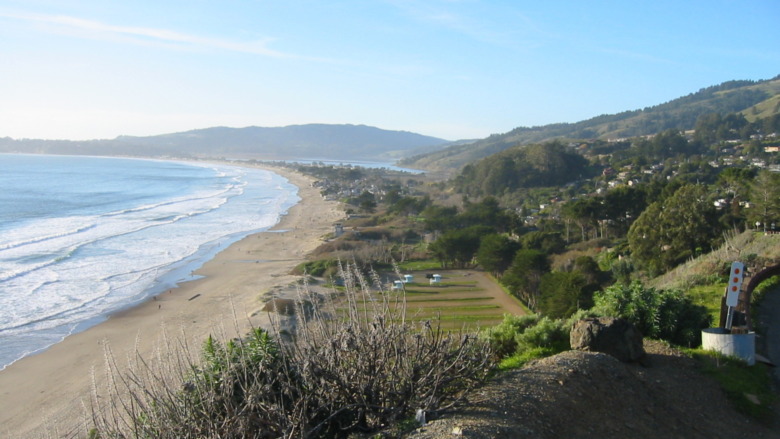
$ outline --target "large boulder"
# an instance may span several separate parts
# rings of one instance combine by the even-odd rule
[[[633,362],[642,361],[645,356],[642,335],[631,322],[623,319],[608,317],[587,318],[576,322],[571,331],[570,340],[571,348],[575,350],[589,351],[606,353],[624,362]]]

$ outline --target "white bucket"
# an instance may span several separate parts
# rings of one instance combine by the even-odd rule
[[[731,334],[723,328],[708,328],[702,330],[702,345],[703,349],[716,351],[728,356],[738,357],[751,366],[755,364],[755,333],[751,332],[744,334]]]

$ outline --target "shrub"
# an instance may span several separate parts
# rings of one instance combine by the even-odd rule
[[[186,347],[171,349],[159,364],[136,361],[125,373],[120,373],[110,351],[106,357],[110,372],[107,386],[95,389],[92,400],[92,432],[99,437],[124,438],[209,438],[345,437],[354,432],[372,431],[412,417],[418,409],[433,413],[451,407],[470,389],[484,380],[493,366],[488,344],[471,334],[453,334],[441,330],[437,321],[428,321],[419,326],[407,325],[403,301],[391,303],[385,293],[371,289],[363,276],[353,265],[340,272],[345,281],[347,317],[342,319],[326,318],[338,314],[334,303],[310,298],[306,302],[320,304],[308,310],[297,309],[298,329],[288,341],[263,330],[255,330],[247,338],[223,343],[209,336],[196,362]]]
[[[644,336],[652,338],[665,340],[678,345],[690,347],[699,345],[701,341],[701,330],[710,326],[711,320],[706,308],[695,304],[679,290],[658,290],[646,287],[638,280],[629,285],[617,284],[595,294],[594,299],[595,304],[593,311],[600,315],[624,318],[632,322]]]
[[[334,259],[318,259],[320,260],[309,261],[298,265],[293,271],[294,273],[299,275],[306,274],[317,277],[333,277],[338,271],[338,261]]]
[[[533,360],[554,355],[559,352],[557,352],[550,348],[543,348],[539,347],[518,352],[500,361],[498,366],[499,370],[508,370],[520,368],[524,366],[529,362]]]
[[[570,335],[571,325],[569,325],[568,320],[560,319],[552,319],[545,316],[538,320],[536,325],[529,327],[524,331],[516,336],[516,339],[519,350],[527,350],[535,348],[546,348],[550,349],[556,353],[561,352],[570,348]]]
[[[496,326],[483,331],[481,337],[489,342],[492,349],[500,361],[499,368],[504,369],[519,368],[532,359],[553,355],[569,349],[570,345],[569,340],[571,326],[571,320],[552,319],[535,314],[522,316],[505,315],[503,322]]]
[[[492,351],[497,358],[503,358],[515,353],[518,346],[516,336],[537,323],[540,316],[536,314],[520,316],[505,314],[501,323],[493,327],[487,328],[481,333],[481,337],[489,343]]]

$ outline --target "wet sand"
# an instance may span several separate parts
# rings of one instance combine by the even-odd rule
[[[72,335],[45,351],[18,361],[0,372],[0,437],[61,437],[69,434],[82,419],[92,385],[92,369],[100,373],[104,368],[104,346],[109,346],[114,356],[120,359],[139,354],[148,359],[158,344],[163,330],[176,336],[183,332],[194,346],[199,346],[208,335],[235,337],[244,335],[252,327],[268,327],[269,315],[261,310],[271,290],[280,290],[299,278],[289,274],[291,269],[304,260],[305,255],[316,248],[335,223],[342,219],[343,213],[336,202],[323,200],[309,178],[282,168],[271,168],[298,187],[301,201],[289,211],[271,231],[251,235],[223,250],[194,273],[204,278],[183,283],[138,306],[112,315],[108,320],[83,332]]]

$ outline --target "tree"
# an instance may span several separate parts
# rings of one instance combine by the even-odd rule
[[[494,231],[490,228],[485,226],[474,226],[465,229],[453,230],[445,233],[434,242],[430,244],[429,249],[442,264],[445,268],[450,264],[460,267],[464,267],[471,263],[476,253],[480,246],[481,238]]]
[[[525,234],[519,239],[523,248],[539,250],[547,254],[559,253],[565,250],[566,245],[560,233],[554,232],[533,231]]]
[[[594,291],[600,288],[604,284],[609,281],[609,274],[601,270],[598,264],[594,258],[590,256],[578,256],[574,262],[574,270],[582,274],[585,280],[587,285],[591,287]]]
[[[585,199],[567,202],[563,207],[561,212],[565,218],[575,221],[581,228],[581,237],[584,242],[587,238],[586,231],[590,228],[595,227],[596,221],[603,216],[601,212],[603,208],[599,199],[595,198],[587,198]]]
[[[479,225],[489,226],[494,227],[497,231],[502,232],[508,231],[511,223],[510,215],[502,208],[496,198],[490,196],[485,198],[480,203],[467,203],[465,211],[458,216],[458,222],[464,227]]]
[[[501,279],[501,283],[508,287],[510,292],[522,300],[532,309],[536,308],[539,291],[539,287],[543,274],[549,271],[549,263],[545,254],[538,250],[526,249],[522,249],[517,252],[514,257],[511,266],[505,271],[504,275]]]
[[[628,234],[629,245],[634,259],[643,264],[653,272],[658,273],[668,270],[687,259],[702,252],[711,245],[712,239],[719,235],[720,228],[717,222],[716,212],[705,187],[701,185],[683,185],[673,195],[664,201],[651,204],[632,225]]]
[[[448,207],[433,205],[429,205],[422,211],[421,215],[425,221],[425,231],[440,231],[444,232],[454,228],[456,224],[457,208],[453,207]]]
[[[780,221],[780,174],[770,172],[763,169],[756,177],[751,187],[750,193],[751,207],[749,217],[750,222],[761,223],[765,232],[773,224],[777,225]]]
[[[370,213],[374,212],[377,206],[376,199],[373,193],[368,191],[364,191],[357,197],[356,201],[358,206],[363,212]]]
[[[632,221],[638,217],[647,206],[646,195],[644,191],[635,187],[625,186],[620,186],[616,188],[608,191],[603,198],[603,209],[602,213],[604,217],[613,221],[619,228],[619,233],[623,236],[627,231]]]
[[[403,215],[415,215],[421,213],[430,204],[430,200],[427,196],[420,199],[408,196],[398,199],[389,206],[388,211],[390,213],[395,213]]]
[[[546,316],[550,318],[567,318],[579,309],[589,308],[591,305],[591,298],[586,289],[587,282],[584,276],[578,271],[568,272],[561,272],[557,271],[544,274],[541,279],[540,290],[539,311]]]
[[[723,213],[720,220],[724,227],[739,226],[744,225],[745,217],[742,207],[743,202],[747,200],[753,178],[755,177],[756,173],[753,169],[749,168],[730,167],[725,169],[719,173],[716,182],[717,186],[721,194],[729,201],[728,210]]]
[[[393,205],[402,199],[402,197],[399,190],[397,189],[392,189],[388,191],[387,192],[384,197],[384,202],[389,205]]]
[[[490,234],[483,237],[476,255],[478,264],[483,268],[496,276],[500,276],[511,264],[514,256],[520,246],[517,242],[509,238],[505,235],[495,234]]]

